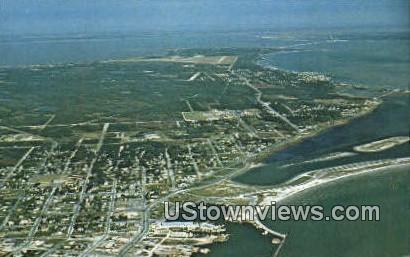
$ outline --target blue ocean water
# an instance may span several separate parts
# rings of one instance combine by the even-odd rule
[[[410,38],[408,32],[403,32],[398,34],[388,34],[359,37],[346,34],[336,36],[329,34],[325,37],[314,38],[306,41],[297,43],[278,52],[267,55],[265,59],[265,64],[278,67],[286,70],[307,72],[318,72],[326,74],[339,81],[344,82],[366,85],[370,87],[408,89],[410,78]]]

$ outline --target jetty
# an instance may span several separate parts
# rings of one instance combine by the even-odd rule
[[[273,251],[272,257],[276,257],[279,256],[280,251],[282,247],[285,242],[287,235],[285,234],[280,233],[271,229],[266,226],[256,217],[255,218],[253,222],[253,223],[257,229],[259,229],[263,230],[262,234],[265,235],[271,235],[275,238],[272,239],[272,244],[278,244],[278,246],[274,252]],[[276,241],[275,239],[280,239]]]

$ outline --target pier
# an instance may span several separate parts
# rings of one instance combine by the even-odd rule
[[[254,221],[253,222],[256,228],[265,231],[262,233],[267,234],[269,234],[275,237],[282,239],[286,238],[286,234],[282,234],[278,232],[274,231],[263,224],[259,219],[255,217]]]
[[[274,252],[273,251],[272,257],[278,257],[281,249],[285,242],[287,235],[285,234],[280,233],[273,230],[264,225],[256,216],[253,222],[253,223],[257,229],[259,229],[263,230],[263,234],[266,235],[270,234],[271,235],[275,238],[272,240],[272,244],[275,244],[274,239],[277,238],[279,239],[279,243],[278,246]]]

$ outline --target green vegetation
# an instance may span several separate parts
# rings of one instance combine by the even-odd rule
[[[6,68],[0,69],[0,81],[6,81],[2,86],[2,105],[0,112],[0,249],[14,255],[25,253],[40,255],[50,251],[56,255],[63,255],[67,251],[76,256],[98,253],[123,256],[123,252],[134,252],[151,247],[150,240],[169,237],[173,244],[178,244],[178,237],[173,237],[159,228],[153,229],[153,218],[159,218],[162,213],[158,206],[167,199],[202,199],[222,195],[226,197],[225,202],[244,203],[249,199],[234,198],[240,194],[253,192],[249,188],[231,183],[229,178],[247,170],[250,165],[273,151],[330,127],[371,111],[379,102],[374,100],[339,95],[339,88],[330,80],[318,74],[300,74],[262,68],[256,64],[256,58],[271,49],[232,49],[210,50],[189,49],[170,52],[169,56],[76,64]],[[218,226],[207,232],[192,225],[192,239],[180,241],[180,248],[192,250],[187,242],[213,242],[225,237],[220,235],[203,239],[203,235],[222,233]],[[195,196],[184,194],[191,189]]]

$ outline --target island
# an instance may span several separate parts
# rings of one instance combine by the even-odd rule
[[[314,170],[275,187],[252,187],[235,183],[231,179],[261,164],[262,160],[273,153],[333,127],[341,125],[368,114],[377,108],[383,100],[379,92],[339,83],[322,74],[289,72],[260,66],[258,62],[262,55],[279,50],[274,48],[258,49],[184,49],[170,50],[168,55],[53,65],[37,65],[0,68],[2,103],[0,109],[0,256],[170,256],[191,256],[196,253],[207,253],[209,244],[230,239],[224,225],[208,222],[164,221],[163,201],[203,201],[216,204],[267,204],[325,182],[382,168],[388,165],[404,165],[410,163],[408,158],[381,160],[325,170]],[[408,141],[408,137],[388,139],[355,148],[356,151],[373,151],[387,148],[391,145]],[[286,236],[268,229],[259,222],[252,224],[271,236],[273,244],[281,244]],[[312,161],[320,161],[351,156],[355,153],[335,153]],[[369,91],[367,96],[363,96],[363,90]],[[354,93],[360,89],[360,97]]]

